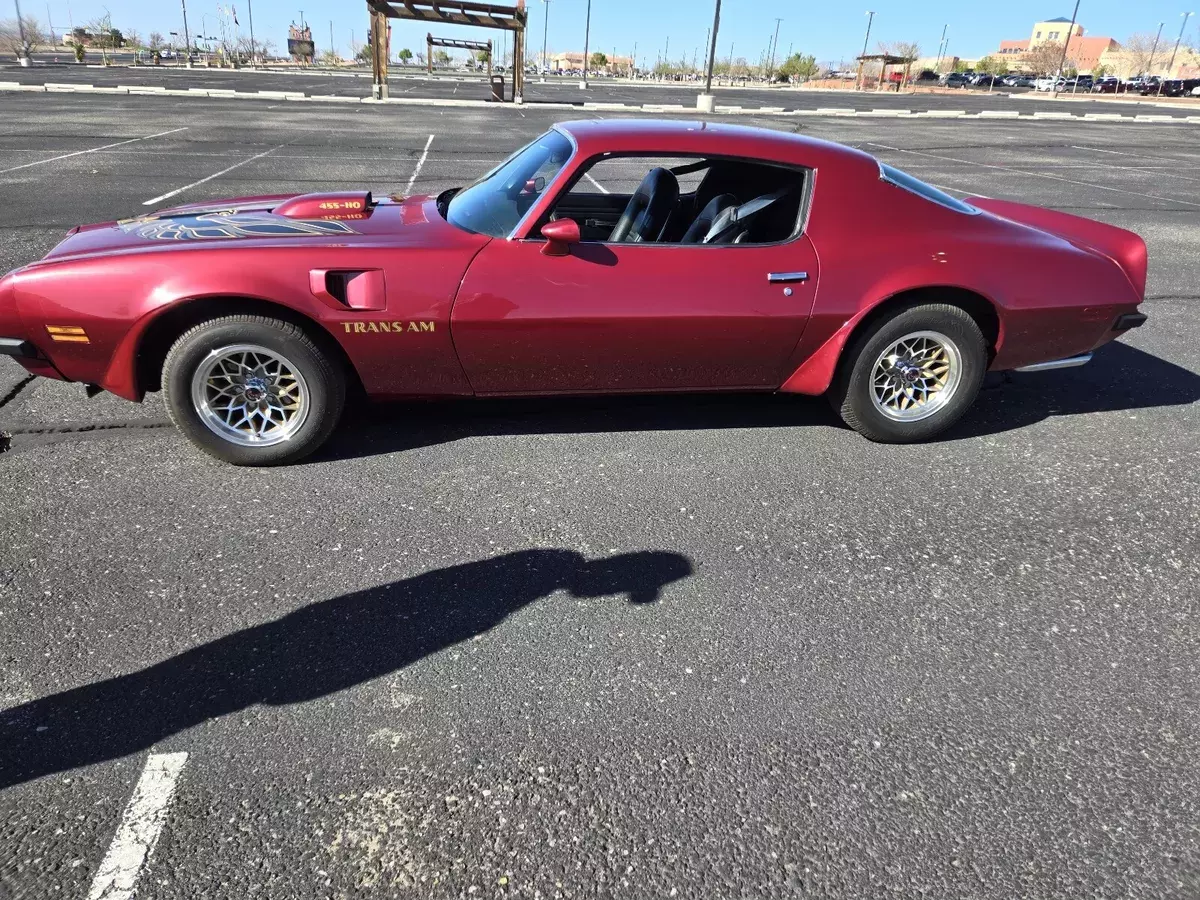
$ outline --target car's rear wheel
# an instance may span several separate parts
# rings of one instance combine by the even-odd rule
[[[830,402],[849,426],[873,441],[898,443],[917,442],[933,437],[958,421],[976,399],[988,365],[988,345],[976,321],[964,309],[944,304],[912,305],[873,325],[849,347],[829,393]]]
[[[344,372],[299,326],[262,316],[238,315],[207,321],[188,330],[173,344],[165,360],[162,382],[170,415],[181,432],[206,453],[236,465],[265,466],[294,462],[315,451],[333,431],[344,407],[346,389]]]

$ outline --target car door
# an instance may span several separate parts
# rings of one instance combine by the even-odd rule
[[[458,293],[450,322],[455,345],[474,391],[484,394],[511,394],[776,388],[787,378],[787,364],[813,308],[819,277],[817,256],[805,234],[784,243],[757,245],[700,245],[634,243],[577,243],[563,256],[546,255],[544,240],[493,240],[473,261]]]

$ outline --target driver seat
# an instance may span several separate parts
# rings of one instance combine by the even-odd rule
[[[678,180],[672,172],[662,167],[655,167],[649,171],[631,197],[609,238],[609,243],[628,242],[651,242],[658,241],[678,201],[679,193]]]

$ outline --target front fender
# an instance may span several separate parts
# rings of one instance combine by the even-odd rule
[[[471,393],[450,338],[450,312],[457,287],[476,248],[398,248],[383,243],[367,245],[318,245],[300,251],[294,246],[187,248],[116,254],[37,267],[23,280],[36,295],[37,314],[46,324],[74,324],[85,328],[91,342],[54,346],[52,360],[67,379],[94,383],[126,399],[140,400],[139,359],[154,324],[183,305],[217,299],[249,301],[250,311],[266,313],[282,308],[320,328],[341,348],[368,394],[379,396],[422,396]],[[379,271],[378,289],[384,292],[384,302],[358,308],[314,286],[312,271],[344,272]]]

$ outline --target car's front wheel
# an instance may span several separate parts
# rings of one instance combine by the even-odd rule
[[[182,433],[208,454],[235,465],[267,466],[295,462],[316,450],[332,434],[345,403],[345,373],[302,329],[293,324],[262,316],[234,315],[203,322],[183,334],[169,350],[164,365],[162,384],[171,418]]]
[[[831,403],[849,426],[873,441],[897,443],[917,442],[933,437],[958,421],[973,403],[981,387],[988,363],[988,345],[977,323],[964,309],[944,304],[922,304],[909,307],[873,325],[849,347],[829,393]]]

